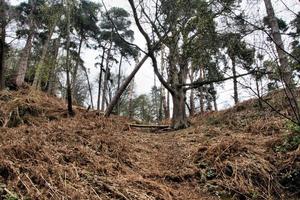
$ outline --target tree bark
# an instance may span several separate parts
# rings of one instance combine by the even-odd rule
[[[204,111],[204,90],[202,85],[199,89],[200,95],[200,111],[203,115]],[[203,81],[204,79],[204,71],[202,65],[200,68],[200,80]]]
[[[195,108],[194,95],[194,89],[191,89],[190,94],[190,116],[194,116],[195,112]],[[190,82],[193,82],[194,80],[194,73],[193,66],[191,67],[190,76]]]
[[[0,0],[0,18],[1,16],[0,23],[1,23],[0,26],[0,90],[3,90],[5,87],[5,80],[4,76],[5,70],[5,52],[6,52],[5,48],[6,28],[6,19],[5,4],[5,0]]]
[[[236,66],[235,57],[233,56],[231,60],[232,60],[232,66],[233,80],[234,96],[234,101],[236,105],[239,101],[238,92],[238,88],[237,83],[238,85],[237,79]]]
[[[186,114],[186,110],[185,101],[186,95],[185,90],[181,87],[176,89],[174,94],[172,94],[173,104],[173,111],[172,122],[171,127],[176,130],[179,129],[183,129],[188,127],[189,126]]]
[[[103,67],[104,61],[105,51],[106,51],[104,47],[103,50],[100,66],[99,78],[98,87],[98,91],[97,106],[97,110],[100,111],[100,103],[101,93],[102,81],[102,77]]]
[[[71,27],[70,20],[70,7],[69,0],[66,0],[67,2],[67,38],[66,51],[67,49],[66,64],[66,74],[67,78],[66,82],[67,86],[67,96],[68,108],[68,112],[69,116],[74,116],[75,113],[74,112],[72,106],[72,95],[70,79],[70,57],[69,59],[70,51],[70,25]]]
[[[82,65],[82,68],[85,74],[87,81],[89,91],[91,104],[92,109],[94,109],[93,97],[92,92],[92,91],[89,79],[88,73],[86,67]]]
[[[55,47],[53,58],[52,58],[53,60],[49,73],[48,93],[51,95],[54,95],[55,93],[56,82],[57,80],[56,74],[56,70],[58,62],[57,57],[58,59],[58,54],[60,46],[60,38],[58,38],[54,40],[54,49]]]
[[[276,48],[279,59],[280,66],[279,67],[279,72],[282,80],[285,86],[285,91],[291,107],[292,107],[293,113],[298,123],[300,124],[300,112],[297,100],[293,78],[293,72],[291,67],[288,62],[287,56],[286,56],[284,44],[282,40],[280,32],[277,18],[276,18],[271,0],[264,0],[265,5],[269,20],[272,32],[273,40],[275,43]]]
[[[119,66],[118,73],[118,82],[117,91],[118,91],[120,87],[121,75],[121,69],[123,57],[123,55],[121,55]],[[117,106],[117,114],[120,115],[120,101],[119,99]]]
[[[108,50],[106,62],[105,76],[104,81],[103,88],[102,101],[101,110],[104,111],[105,109],[105,103],[108,84],[108,77],[110,72],[109,71],[109,63],[110,55],[112,47],[112,42],[111,40],[110,46]]]
[[[83,40],[83,36],[81,36],[80,39],[78,50],[77,55],[78,53],[78,57],[77,57],[74,69],[72,76],[72,94],[74,99],[77,99],[75,98],[76,94],[75,96],[76,90],[76,84],[77,78],[78,68],[80,60],[80,56],[82,47]]]

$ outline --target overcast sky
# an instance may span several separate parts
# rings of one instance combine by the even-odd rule
[[[141,69],[138,73],[135,78],[136,88],[138,94],[149,93],[154,82],[154,78],[153,69],[150,61],[148,60]],[[288,22],[296,16],[292,12],[288,10],[282,2],[284,2],[289,9],[296,13],[300,12],[300,2],[297,0],[272,0],[273,5],[277,16],[284,19]],[[99,54],[99,51],[93,50],[85,49],[82,54],[83,59],[85,63],[85,66],[89,68],[90,70],[91,81],[95,82],[99,70],[94,67],[94,65],[97,61],[96,58]],[[223,86],[218,88],[219,93],[218,104],[223,108],[228,106],[233,105],[232,90],[232,81],[227,81]],[[246,9],[246,13],[259,18],[266,15],[263,0],[253,0],[251,5]],[[104,0],[105,5],[108,9],[113,6],[120,7],[124,8],[130,12],[130,7],[127,0]],[[145,47],[145,42],[143,38],[134,25],[133,24],[133,29],[135,32],[135,43],[141,47]],[[123,69],[126,74],[130,73],[135,64],[134,62],[131,62],[131,65],[127,64],[124,64]],[[241,99],[245,99],[251,96],[249,92],[244,90],[240,95]],[[13,4],[17,4],[25,0],[8,0]],[[93,0],[93,1],[101,3],[101,0]],[[95,87],[98,85],[94,83]],[[257,4],[253,2],[258,2]],[[96,96],[96,93],[93,95]]]

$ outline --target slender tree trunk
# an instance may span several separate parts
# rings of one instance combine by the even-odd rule
[[[82,68],[85,74],[87,81],[89,91],[91,104],[92,109],[94,109],[93,97],[92,92],[92,91],[89,78],[86,67],[85,68],[82,64]]]
[[[53,61],[49,72],[49,79],[48,88],[48,92],[50,95],[54,95],[55,93],[56,81],[57,79],[56,74],[56,70],[58,62],[57,57],[58,59],[58,54],[60,46],[60,38],[58,38],[54,40],[54,49],[55,47],[53,58],[52,57]]]
[[[0,23],[1,23],[0,26],[0,90],[3,90],[5,87],[5,80],[4,76],[5,70],[5,54],[6,50],[5,47],[6,29],[6,19],[5,4],[5,0],[0,0],[0,18],[1,16]]]
[[[136,65],[134,69],[129,76],[128,76],[120,87],[120,88],[116,93],[111,102],[108,106],[106,110],[105,115],[107,117],[109,117],[113,110],[113,109],[117,103],[121,96],[128,86],[136,74],[145,62],[149,56],[147,55],[145,55],[141,61]]]
[[[133,79],[130,86],[129,93],[129,105],[128,109],[129,113],[129,118],[132,119],[134,114],[133,103],[133,95],[134,83],[134,79]]]
[[[260,89],[259,85],[259,81],[256,77],[256,82],[255,80],[256,84],[256,87],[258,99],[259,107],[262,108],[263,108],[262,102],[261,99]]]
[[[67,86],[67,95],[68,109],[68,113],[70,116],[74,116],[75,113],[74,112],[72,106],[72,95],[70,79],[70,44],[70,11],[70,7],[69,0],[66,0],[67,4],[66,7],[67,5],[67,41],[66,48],[67,52],[66,63],[66,72],[67,78],[66,82]]]
[[[110,55],[112,47],[112,43],[111,41],[110,46],[108,50],[106,62],[105,76],[104,81],[103,88],[102,101],[101,110],[104,111],[105,109],[105,103],[107,90],[108,82],[109,72],[110,74],[109,70],[109,66],[110,60],[109,62],[110,56]]]
[[[117,91],[118,91],[120,87],[121,75],[121,69],[122,63],[123,55],[121,55],[120,62],[119,62],[118,77],[118,82]],[[117,115],[120,115],[120,101],[119,99],[117,106]]]
[[[280,32],[277,18],[276,18],[271,0],[264,0],[265,5],[269,20],[272,32],[273,40],[276,46],[276,49],[278,54],[280,66],[279,67],[279,72],[282,80],[285,85],[285,91],[291,107],[293,111],[292,111],[298,123],[299,125],[300,123],[300,112],[297,100],[293,78],[293,72],[291,67],[288,63],[288,60],[285,51],[284,43],[283,43]]]
[[[100,111],[100,102],[101,94],[102,80],[103,64],[104,64],[105,48],[103,48],[103,50],[100,66],[99,78],[98,87],[98,93],[97,106],[97,110]]]
[[[41,89],[42,76],[43,70],[45,66],[44,67],[46,57],[48,50],[48,49],[50,42],[52,36],[55,28],[55,23],[50,29],[49,34],[48,32],[47,38],[44,45],[43,45],[41,57],[37,65],[36,66],[36,70],[34,79],[33,83],[33,87],[36,89]]]
[[[194,97],[194,89],[191,89],[190,94],[190,116],[194,116],[195,112],[195,108]],[[190,74],[190,78],[191,84],[194,80],[194,74],[193,65],[191,68]]]
[[[233,79],[234,95],[234,101],[236,105],[239,101],[238,92],[238,88],[237,83],[238,85],[237,79],[236,66],[235,57],[232,57],[232,67]]]
[[[72,92],[73,98],[77,101],[76,97],[75,93],[76,95],[76,86],[77,76],[78,70],[80,59],[81,52],[83,40],[83,36],[81,36],[80,39],[78,50],[77,55],[78,53],[78,57],[77,57],[74,69],[72,76]]]
[[[204,111],[204,89],[202,85],[199,89],[200,93],[200,111],[203,115]],[[203,81],[204,79],[204,71],[202,65],[200,68],[200,80]]]
[[[217,91],[216,91],[213,83],[212,82],[210,87],[213,88],[214,91],[212,95],[213,102],[214,106],[214,110],[217,111],[218,111],[218,108],[216,95]]]
[[[166,119],[170,119],[170,94],[167,90],[167,93],[166,106],[165,117]]]

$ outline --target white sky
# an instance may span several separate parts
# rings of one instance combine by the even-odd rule
[[[138,73],[135,78],[136,90],[138,94],[149,93],[154,82],[154,77],[153,68],[149,59],[141,69]],[[286,9],[286,7],[281,3],[283,2],[292,10],[297,13],[300,11],[300,2],[297,0],[272,0],[273,5],[277,16],[284,19],[288,22],[294,18],[294,14]],[[97,84],[94,82],[97,78],[99,70],[94,67],[94,63],[98,62],[96,59],[100,52],[93,50],[85,49],[82,53],[82,57],[85,63],[85,66],[90,69],[90,79],[94,84],[94,90],[96,91]],[[233,105],[232,90],[232,81],[227,81],[223,86],[218,88],[219,95],[218,100],[219,107],[224,108]],[[258,0],[252,1],[250,1],[253,5],[247,8],[246,12],[253,15],[257,18],[261,18],[261,16],[265,16],[265,8],[262,0]],[[130,12],[130,7],[127,0],[103,0],[108,9],[114,6],[124,8]],[[134,25],[133,27],[135,34],[135,43],[141,47],[145,47],[145,42],[143,38]],[[132,60],[131,65],[125,63],[122,67],[125,73],[125,74],[129,74],[135,64]],[[240,99],[246,99],[251,96],[248,91],[245,91],[240,94]],[[7,0],[13,4],[17,4],[25,0]],[[101,0],[95,0],[93,1],[101,3]],[[256,16],[256,12],[260,12],[259,16]],[[96,96],[96,92],[94,92],[94,99]],[[258,2],[257,4],[253,2]]]

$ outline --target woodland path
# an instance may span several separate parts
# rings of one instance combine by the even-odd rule
[[[204,194],[200,185],[196,180],[197,178],[197,170],[195,166],[192,162],[192,157],[201,139],[198,134],[194,133],[194,129],[192,127],[185,130],[160,133],[141,131],[127,132],[125,137],[132,146],[130,154],[135,160],[133,164],[136,171],[138,173],[146,180],[155,182],[155,184],[159,185],[165,194],[163,198],[166,199],[191,200],[195,199],[216,199],[210,195]]]

